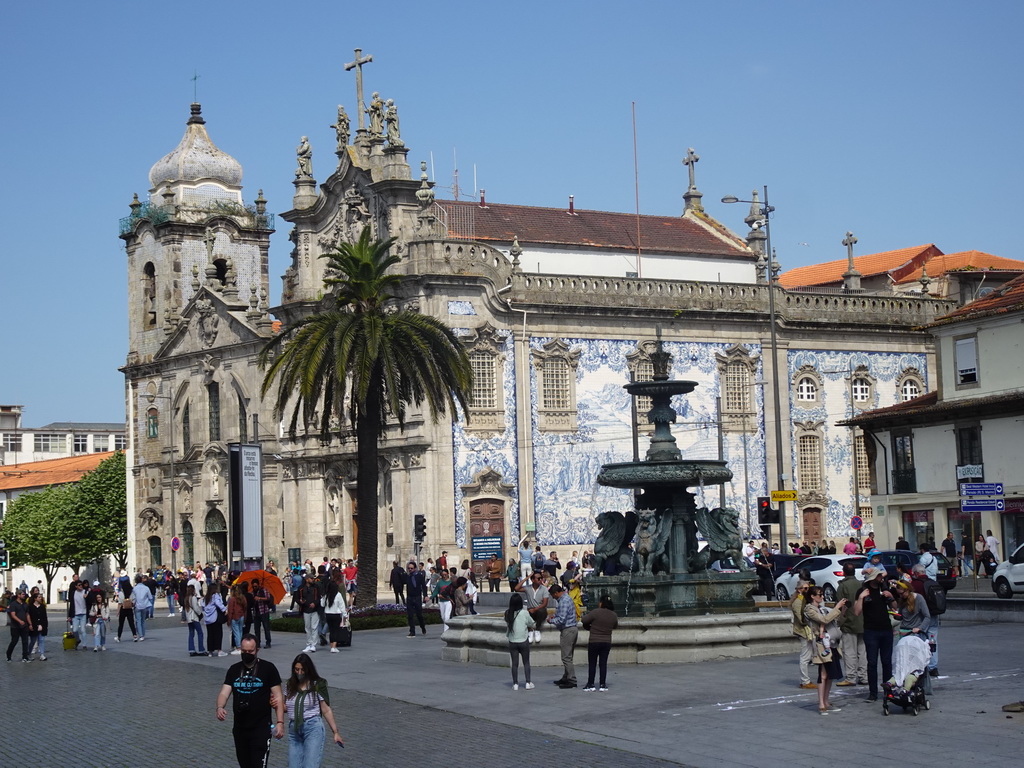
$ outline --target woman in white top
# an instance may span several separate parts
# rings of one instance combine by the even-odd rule
[[[332,579],[328,583],[326,594],[322,600],[326,622],[329,628],[330,653],[339,653],[337,646],[339,630],[348,617],[348,609],[344,593],[336,581]]]
[[[88,614],[88,621],[93,625],[94,635],[94,652],[105,651],[106,631],[106,627],[109,622],[109,609],[106,596],[101,592],[97,596],[95,601],[89,609]]]
[[[223,625],[220,616],[226,616],[226,608],[217,582],[209,587],[207,594],[203,602],[203,616],[207,634],[207,647],[210,655],[215,657],[229,655],[221,649],[223,636]]]

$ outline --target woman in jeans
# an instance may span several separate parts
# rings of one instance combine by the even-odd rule
[[[216,585],[212,585],[208,590],[204,601],[203,616],[207,634],[207,649],[210,656],[227,656],[221,649],[223,634],[223,626],[221,622],[221,615],[227,612],[220,591]]]
[[[89,610],[89,622],[93,625],[94,639],[94,652],[105,651],[106,633],[106,628],[110,618],[108,605],[106,596],[101,592],[96,598]]]
[[[611,648],[612,632],[617,626],[617,615],[614,611],[611,598],[607,596],[601,596],[598,607],[582,617],[582,623],[584,628],[590,631],[588,646],[588,680],[583,692],[591,692],[596,690],[607,691],[607,663]],[[599,688],[595,689],[595,675],[599,665],[600,673]]]
[[[878,662],[881,655],[883,680],[888,680],[892,674],[893,633],[888,611],[895,601],[893,595],[883,584],[886,573],[885,567],[867,567],[863,569],[864,579],[864,587],[859,591],[854,606],[854,614],[864,616],[864,637],[869,689],[868,701],[878,701]]]
[[[308,653],[299,653],[292,663],[292,673],[285,685],[285,698],[288,740],[288,768],[316,768],[321,765],[326,732],[324,722],[331,728],[334,743],[343,744],[330,706],[327,682],[319,676]]]
[[[241,655],[240,647],[247,604],[238,585],[233,585],[230,589],[227,605],[227,616],[231,632],[232,646],[231,655]]]
[[[531,680],[530,651],[529,632],[534,629],[535,623],[529,612],[525,610],[522,597],[519,593],[514,593],[510,596],[509,607],[504,616],[507,628],[506,634],[511,658],[511,669],[513,684],[513,690],[519,690],[518,678],[519,660],[521,656],[523,661],[526,689],[531,689],[535,687]]]
[[[45,649],[45,639],[48,629],[48,618],[45,604],[43,599],[43,595],[40,593],[35,595],[33,602],[28,606],[29,622],[32,628],[32,639],[35,643],[39,660],[46,660]]]
[[[183,608],[185,617],[188,624],[188,647],[190,657],[203,656],[207,655],[204,647],[203,626],[204,609],[199,597],[197,596],[194,585],[188,585],[185,602]],[[196,651],[196,639],[198,635],[198,651]]]

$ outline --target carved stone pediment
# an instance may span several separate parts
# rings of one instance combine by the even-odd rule
[[[222,297],[203,288],[183,310],[179,321],[156,354],[156,359],[194,353],[202,353],[212,359],[216,358],[215,350],[236,344],[266,338],[247,319],[244,304],[234,305],[226,304]],[[266,319],[261,313],[261,319]]]

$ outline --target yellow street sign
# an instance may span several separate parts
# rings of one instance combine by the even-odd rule
[[[775,502],[786,501],[797,501],[797,490],[775,490],[771,492],[771,501]]]

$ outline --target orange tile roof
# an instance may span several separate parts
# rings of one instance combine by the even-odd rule
[[[13,465],[0,465],[0,490],[14,490],[38,488],[76,482],[86,473],[95,469],[104,460],[113,456],[116,452],[102,452]]]
[[[633,214],[596,211],[575,208],[572,213],[565,209],[491,203],[481,206],[478,201],[437,200],[437,204],[449,212],[449,232],[454,236],[464,235],[479,241],[511,242],[516,236],[521,244],[560,245],[635,250],[637,246],[638,217]],[[700,217],[702,224],[688,217],[672,217],[641,215],[639,219],[641,247],[646,250],[673,253],[690,253],[753,257],[745,243],[709,217]],[[473,232],[460,232],[460,222],[472,216]]]
[[[877,275],[893,271],[910,264],[916,264],[942,254],[933,243],[919,246],[854,257],[855,268],[865,277]],[[848,267],[847,258],[835,261],[795,268],[782,273],[779,277],[779,283],[786,288],[822,285],[841,282]]]
[[[1014,312],[1024,312],[1024,273],[1001,286],[988,295],[967,304],[940,318],[926,327],[940,326],[964,320],[987,317]]]
[[[999,270],[1024,272],[1024,261],[1015,260],[974,250],[955,253],[938,255],[928,260],[926,266],[928,276],[934,278],[951,271],[970,269],[977,270]],[[900,283],[906,283],[915,282],[921,278],[923,269],[920,266],[896,281]]]

